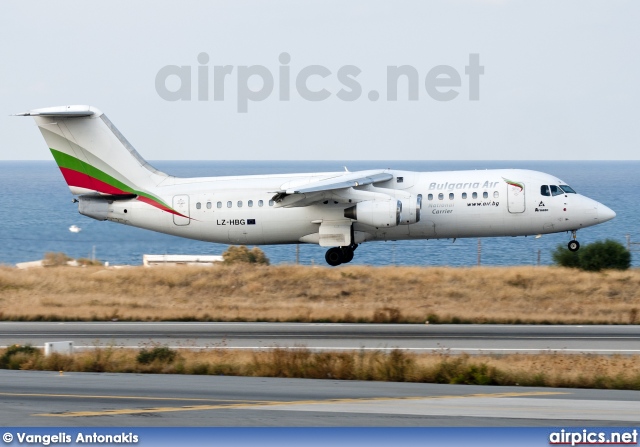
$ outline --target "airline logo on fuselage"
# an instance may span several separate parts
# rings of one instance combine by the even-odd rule
[[[467,189],[487,189],[496,187],[500,182],[483,181],[484,183],[479,182],[469,183],[471,182],[461,183],[448,183],[450,182],[441,183],[433,182],[429,184],[429,190],[444,190]]]

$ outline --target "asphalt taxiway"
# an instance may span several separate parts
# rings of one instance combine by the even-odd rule
[[[208,376],[70,373],[2,370],[0,374],[0,420],[4,426],[103,426],[415,426],[626,426],[637,424],[640,419],[640,391],[631,391],[450,385],[349,381]]]

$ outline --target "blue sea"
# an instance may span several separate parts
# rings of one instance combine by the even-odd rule
[[[20,262],[42,259],[45,252],[63,252],[75,258],[90,257],[94,251],[97,259],[114,264],[141,265],[143,254],[222,254],[228,246],[189,240],[108,222],[99,222],[79,214],[64,179],[53,161],[0,161],[0,208],[4,217],[0,227],[0,264],[11,265]],[[150,163],[158,169],[173,175],[185,177],[331,171],[341,171],[345,165],[350,171],[384,168],[425,171],[507,168],[525,168],[551,173],[564,180],[578,192],[599,201],[616,211],[617,216],[614,220],[578,232],[578,239],[582,244],[610,238],[626,244],[628,234],[632,242],[640,242],[640,161],[345,161],[157,161]],[[477,266],[478,239],[371,242],[360,245],[352,264],[387,265]],[[570,234],[560,233],[540,237],[486,238],[481,239],[481,265],[492,266],[552,264],[551,252],[559,244],[566,244],[570,239]],[[273,264],[293,264],[296,259],[296,245],[261,246]],[[299,258],[301,264],[325,265],[323,248],[313,245],[300,244]],[[640,267],[640,252],[634,252],[632,264]],[[68,231],[72,224],[83,229],[78,234]]]

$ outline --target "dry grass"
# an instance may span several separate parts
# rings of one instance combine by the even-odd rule
[[[348,322],[464,323],[631,324],[640,324],[640,271],[634,270],[593,273],[555,267],[447,268],[345,266],[334,269],[302,266],[264,266],[223,265],[212,268],[186,267],[147,268],[139,267],[117,270],[94,267],[76,268],[62,267],[28,270],[0,268],[0,320],[112,320],[158,321],[162,320]]]
[[[31,349],[9,355],[0,351],[0,367],[15,369],[61,371],[195,374],[352,380],[365,380],[434,383],[585,388],[621,389],[640,390],[640,356],[605,356],[560,354],[483,356],[451,355],[446,352],[430,354],[412,354],[397,349],[389,353],[365,351],[341,352],[313,352],[303,348],[296,350],[277,349],[269,351],[253,352],[216,349],[191,351],[187,350],[175,351],[165,347],[148,348],[145,353],[150,354],[156,349],[160,355],[142,357],[140,351],[122,348],[109,347],[95,349],[71,355],[54,354],[45,358],[39,350]]]

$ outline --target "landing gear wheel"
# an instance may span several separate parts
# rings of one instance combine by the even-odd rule
[[[354,255],[354,251],[349,247],[342,247],[342,252],[343,258],[342,263],[347,263],[353,260]]]
[[[568,243],[568,247],[569,251],[573,252],[577,252],[579,250],[580,246],[579,242],[575,240],[573,240]]]
[[[326,251],[325,259],[328,264],[332,266],[337,266],[344,262],[344,258],[343,251],[338,247],[334,247]],[[353,253],[352,256],[353,258]]]

